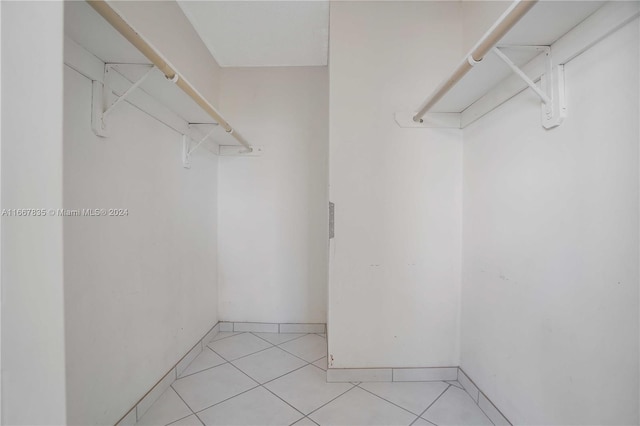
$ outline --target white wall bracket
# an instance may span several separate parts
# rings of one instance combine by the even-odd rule
[[[567,112],[564,87],[564,66],[560,65],[554,67],[552,61],[551,48],[548,46],[518,46],[510,45],[508,46],[497,46],[492,50],[495,55],[509,66],[513,72],[523,80],[540,98],[542,102],[542,107],[541,118],[543,127],[547,129],[553,128],[559,126],[563,121]],[[520,68],[512,61],[508,57],[502,50],[508,49],[535,50],[543,53],[545,57],[545,72],[541,77],[541,87],[538,87],[534,81]]]
[[[189,136],[185,135],[182,136],[182,141],[183,145],[182,156],[183,167],[187,169],[191,167],[190,159],[193,152],[204,142],[212,135],[219,123],[207,123],[214,127],[203,137],[197,142],[193,148],[191,148],[191,139]],[[192,124],[189,125],[191,128]]]
[[[419,122],[414,121],[415,112],[408,112],[396,112],[394,118],[399,127],[404,128],[453,128],[460,129],[461,115],[460,113],[446,113],[430,112],[425,114]]]
[[[237,145],[220,145],[218,153],[219,156],[232,156],[253,157],[257,157],[262,156],[263,151],[263,147],[259,146],[253,146],[251,151],[247,150],[245,147]]]
[[[116,106],[122,102],[142,84],[156,67],[152,65],[136,64],[129,64],[135,66],[144,67],[147,71],[123,93],[112,101],[111,100],[113,93],[110,82],[110,76],[114,71],[115,64],[106,63],[104,69],[104,75],[103,79],[104,83],[94,80],[92,86],[92,126],[94,133],[98,136],[103,137],[107,137],[106,124],[106,118],[112,113]]]

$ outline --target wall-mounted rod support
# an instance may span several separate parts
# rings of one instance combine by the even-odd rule
[[[118,104],[124,100],[136,89],[142,84],[155,68],[154,66],[151,66],[147,72],[141,77],[120,96],[105,110],[103,114],[103,118],[106,118],[114,109]]]
[[[190,148],[187,154],[187,155],[191,155],[200,145],[212,135],[216,128],[215,129],[215,125],[195,146],[191,149]]]
[[[422,104],[419,108],[417,113],[413,117],[413,121],[417,122],[421,122],[423,116],[454,86],[463,78],[476,63],[481,61],[484,57],[503,37],[508,32],[535,4],[538,0],[517,0],[511,5],[482,38],[465,58],[463,62],[459,64],[450,77],[440,84],[437,88]]]
[[[551,98],[538,87],[533,80],[532,80],[514,63],[497,47],[492,50],[497,56],[511,68],[511,70],[527,83],[530,87],[541,99],[544,104],[549,104],[552,102]]]
[[[104,0],[87,0],[87,3],[95,10],[146,57],[170,80],[174,82],[178,87],[190,97],[218,123],[242,145],[246,148],[248,152],[252,151],[251,145],[236,131],[231,126],[218,112],[192,85],[176,72],[174,68],[139,34]]]

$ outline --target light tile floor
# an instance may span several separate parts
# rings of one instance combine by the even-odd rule
[[[218,334],[170,387],[151,407],[139,421],[139,425],[201,426],[206,425],[297,425],[337,425],[354,426],[359,425],[468,426],[493,425],[458,382],[334,383],[326,383],[326,336],[321,334],[232,333]]]

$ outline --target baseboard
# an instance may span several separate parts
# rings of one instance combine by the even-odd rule
[[[235,332],[258,332],[281,333],[317,333],[322,334],[326,333],[326,325],[323,323],[273,323],[251,322],[234,322],[220,321],[220,331]]]
[[[176,363],[150,390],[146,392],[120,420],[116,424],[116,426],[134,426],[153,404],[170,386],[193,360],[196,357],[201,353],[203,349],[220,331],[220,323],[218,322],[182,357]]]
[[[512,424],[482,391],[478,387],[459,366],[458,368],[458,382],[462,385],[464,389],[493,423],[497,426],[503,426],[512,425]]]
[[[491,401],[475,384],[460,367],[426,367],[424,368],[328,368],[327,373],[327,382],[405,382],[428,381],[457,381],[470,396],[479,407],[495,425],[512,425],[509,421]]]
[[[427,367],[423,368],[329,368],[327,371],[327,382],[401,382],[424,381],[438,381],[457,380],[457,367]]]
[[[206,345],[220,332],[260,332],[283,333],[317,333],[322,334],[326,333],[326,324],[282,323],[227,322],[217,322],[197,343],[141,398],[134,405],[116,424],[116,426],[134,426],[153,404],[171,385],[197,356],[201,353]]]

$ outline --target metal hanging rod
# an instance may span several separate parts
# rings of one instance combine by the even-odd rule
[[[424,115],[454,86],[472,69],[475,64],[481,61],[484,57],[523,16],[536,4],[538,0],[517,0],[506,10],[500,18],[489,30],[475,46],[460,65],[456,69],[448,79],[441,83],[438,87],[421,105],[418,111],[413,117],[413,121],[417,122],[421,122]]]
[[[228,133],[247,149],[247,152],[252,152],[253,148],[220,114],[194,87],[174,70],[172,66],[139,34],[104,0],[87,0],[87,3],[95,10],[124,37],[157,67],[165,76],[165,77],[173,82],[186,94],[190,97],[205,111]]]

